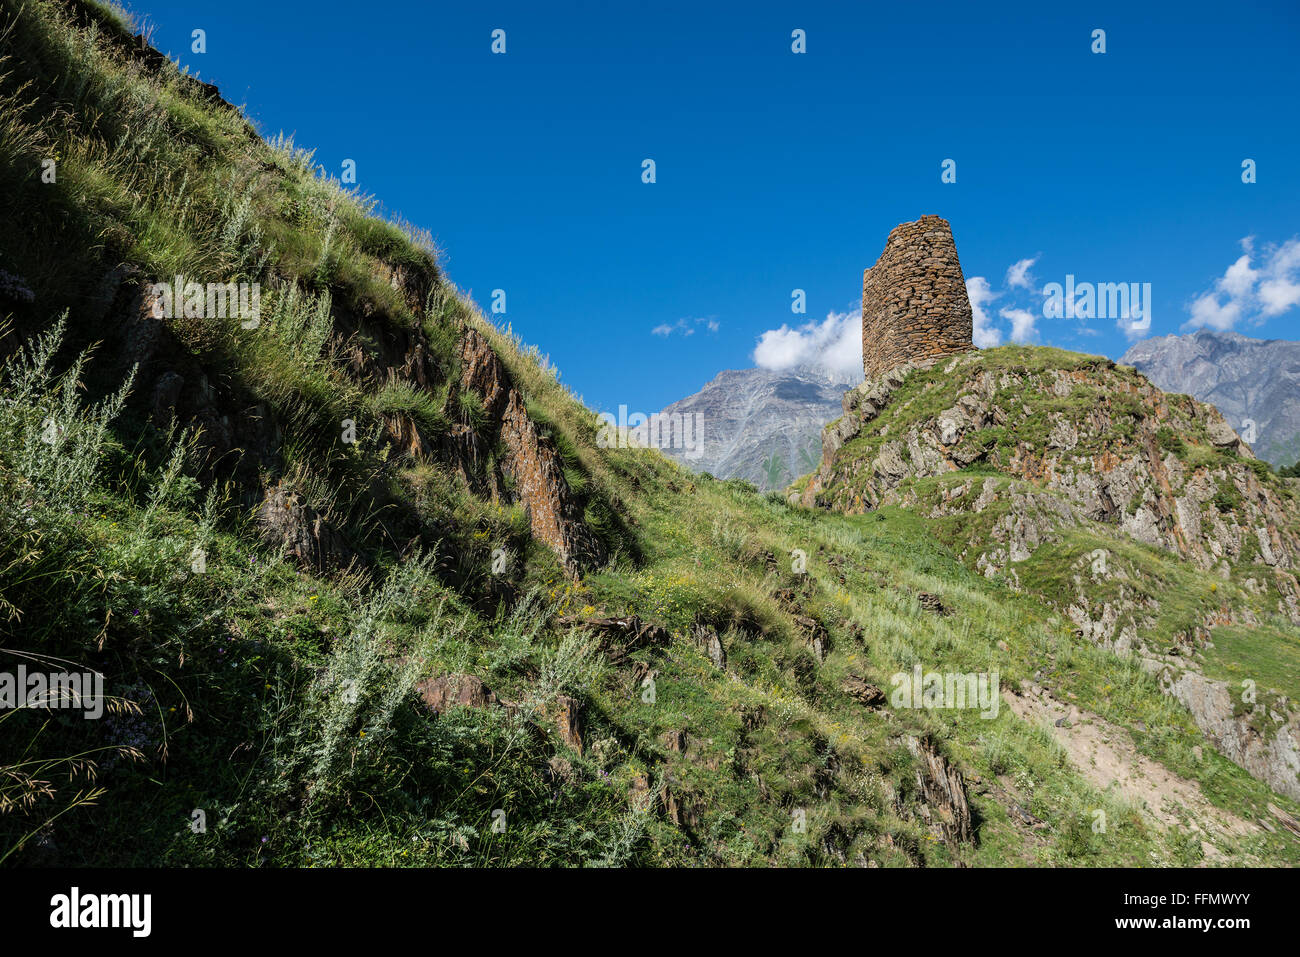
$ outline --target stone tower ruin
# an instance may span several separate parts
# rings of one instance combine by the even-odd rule
[[[885,249],[874,266],[864,272],[862,310],[864,375],[869,381],[906,362],[935,358],[972,349],[972,313],[949,222],[936,215],[923,215],[918,221],[899,225],[890,232]]]

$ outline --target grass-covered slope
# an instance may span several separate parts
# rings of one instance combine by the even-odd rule
[[[1292,703],[1300,691],[1296,673],[1276,664],[1291,659],[1300,640],[1300,486],[1258,461],[1217,411],[1186,396],[1164,394],[1134,370],[1097,357],[1040,348],[1010,347],[971,353],[864,384],[845,398],[846,416],[827,427],[828,449],[820,471],[804,480],[801,500],[854,512],[898,504],[926,517],[935,534],[969,567],[988,578],[1042,598],[1072,621],[1079,637],[1122,654],[1136,654],[1185,705],[1221,749],[1282,792],[1300,798],[1300,716]]]
[[[308,153],[260,138],[212,89],[184,78],[96,4],[0,0],[0,172],[11,214],[0,228],[0,313],[4,318],[0,461],[0,670],[96,670],[104,675],[108,712],[96,721],[52,706],[0,710],[0,860],[7,864],[428,865],[833,865],[1294,863],[1300,843],[1279,818],[1300,810],[1215,751],[1186,710],[1139,664],[1082,639],[1054,603],[982,574],[924,513],[890,505],[868,515],[829,514],[687,472],[650,450],[598,448],[596,417],[562,386],[541,355],[489,324],[450,285],[421,236],[373,217],[371,204],[317,174]],[[1004,689],[1031,682],[1078,707],[1077,728],[1104,732],[1120,764],[1168,769],[1162,788],[1098,778],[1056,726],[1002,705],[997,714],[898,707],[872,693],[917,664],[927,672],[998,672]],[[147,284],[180,273],[200,281],[261,283],[261,323],[197,317],[150,321]]]

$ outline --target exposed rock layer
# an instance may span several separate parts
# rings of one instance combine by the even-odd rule
[[[582,521],[581,507],[566,481],[560,456],[554,444],[528,415],[523,396],[511,382],[509,374],[484,337],[472,329],[467,329],[462,343],[461,358],[462,365],[461,388],[479,394],[488,420],[488,429],[498,429],[503,451],[502,469],[514,480],[515,492],[527,511],[532,535],[553,550],[566,570],[573,574],[604,561],[605,553],[602,542]]]

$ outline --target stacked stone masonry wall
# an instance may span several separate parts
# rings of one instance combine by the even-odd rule
[[[898,225],[890,234],[884,251],[874,266],[864,273],[863,296],[863,355],[865,376],[870,381],[905,363],[954,354],[972,349],[972,312],[949,223],[937,215],[925,215],[919,221]]]

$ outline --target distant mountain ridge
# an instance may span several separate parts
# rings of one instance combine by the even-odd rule
[[[1191,334],[1156,337],[1136,343],[1118,361],[1135,367],[1163,391],[1187,394],[1215,406],[1253,448],[1257,456],[1277,466],[1290,465],[1300,459],[1300,341],[1252,338],[1233,332],[1200,331]]]
[[[744,478],[765,489],[781,488],[798,476],[814,470],[821,458],[821,433],[823,425],[842,414],[841,397],[854,383],[808,367],[777,371],[755,368],[740,370],[723,370],[696,393],[665,407],[665,414],[696,413],[703,414],[703,452],[697,456],[686,456],[681,449],[665,448],[666,454],[697,471],[706,471],[720,478]]]

